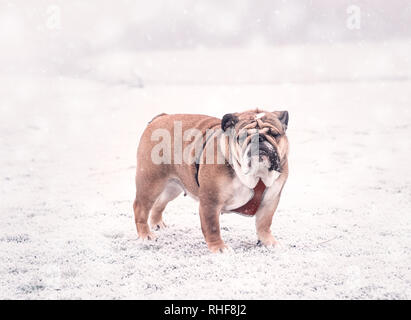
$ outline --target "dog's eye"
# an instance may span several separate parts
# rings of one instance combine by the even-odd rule
[[[277,132],[272,132],[274,131],[270,130],[270,135],[277,139],[277,138],[281,137],[281,134]]]

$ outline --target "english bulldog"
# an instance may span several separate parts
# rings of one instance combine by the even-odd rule
[[[256,109],[244,112],[225,114],[221,120],[211,116],[191,114],[158,115],[150,122],[142,135],[137,152],[136,195],[133,207],[138,237],[144,240],[152,240],[156,238],[151,229],[157,230],[166,227],[162,215],[167,203],[174,199],[182,193],[187,194],[199,201],[199,212],[202,231],[209,250],[213,252],[222,252],[228,248],[221,237],[219,219],[221,213],[237,213],[250,217],[255,217],[256,230],[258,242],[266,246],[275,246],[277,243],[271,232],[272,219],[278,205],[282,191],[288,176],[288,140],[286,134],[289,117],[288,111],[269,112]]]

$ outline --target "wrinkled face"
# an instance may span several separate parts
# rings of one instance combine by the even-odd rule
[[[288,111],[268,112],[257,110],[240,113],[230,114],[225,115],[222,120],[222,128],[226,134],[230,137],[230,146],[233,166],[242,181],[251,187],[261,179],[269,187],[281,173],[288,153],[288,141],[286,135],[286,131],[288,124]]]

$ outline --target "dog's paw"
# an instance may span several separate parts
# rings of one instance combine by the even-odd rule
[[[139,240],[144,242],[147,241],[152,241],[157,239],[155,238],[157,238],[155,234],[151,232],[147,232],[149,233],[142,234],[138,236],[138,238]]]
[[[260,237],[257,243],[257,245],[263,245],[267,247],[278,247],[280,245],[278,241],[271,235],[267,235],[269,236],[261,237]]]
[[[226,245],[225,244],[224,242],[219,242],[221,243],[209,244],[208,245],[209,250],[213,253],[226,253],[232,251],[232,249]]]
[[[157,222],[151,222],[150,225],[152,229],[156,231],[165,229],[167,227],[165,223],[161,220]]]

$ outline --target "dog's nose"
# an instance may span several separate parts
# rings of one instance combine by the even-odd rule
[[[266,140],[264,136],[263,135],[259,135],[259,142],[264,142]]]

